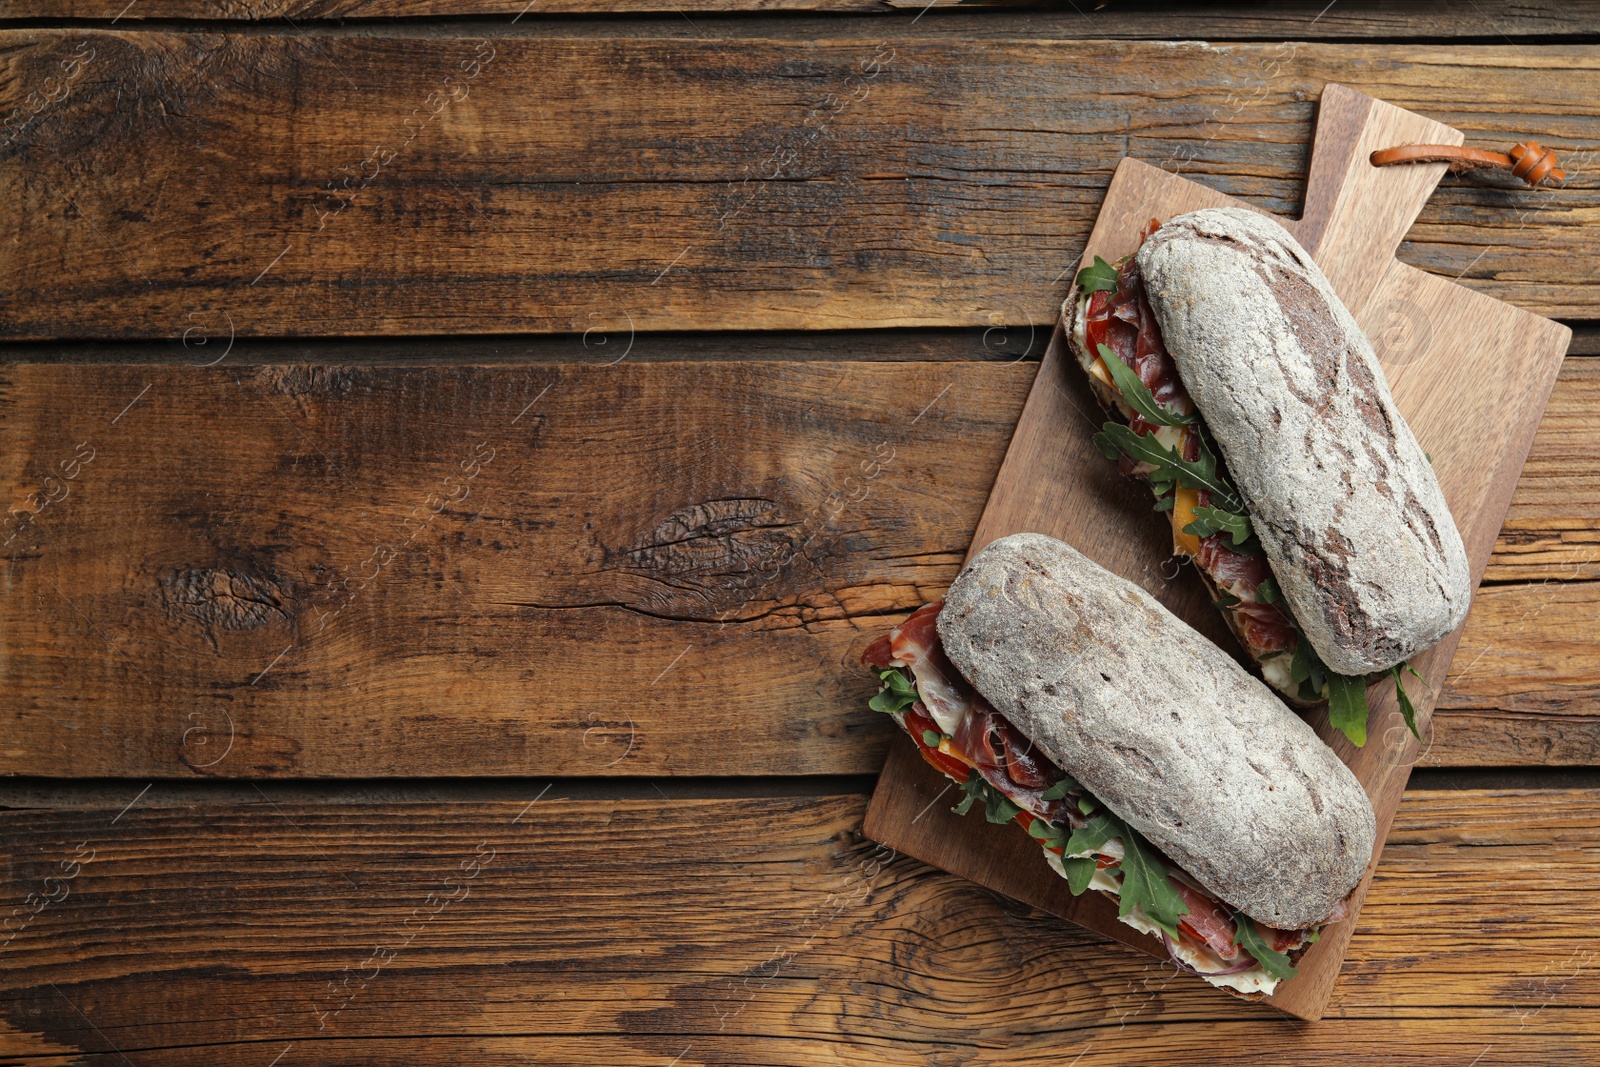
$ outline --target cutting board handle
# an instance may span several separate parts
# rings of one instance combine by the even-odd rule
[[[1321,98],[1308,175],[1304,214],[1296,235],[1321,264],[1353,255],[1384,263],[1389,262],[1448,166],[1442,163],[1376,168],[1369,163],[1372,151],[1397,145],[1421,143],[1460,145],[1465,136],[1454,128],[1365,95],[1338,83],[1327,83]]]

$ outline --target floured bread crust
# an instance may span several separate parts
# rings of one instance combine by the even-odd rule
[[[1136,257],[1165,345],[1229,467],[1289,607],[1324,664],[1340,674],[1361,675],[1387,669],[1437,642],[1462,623],[1471,600],[1470,573],[1463,544],[1427,457],[1397,410],[1371,345],[1310,257],[1276,221],[1239,208],[1214,208],[1175,217],[1147,240]]]
[[[1101,568],[1066,544],[1041,534],[1017,534],[993,542],[972,559],[952,584],[936,625],[947,656],[976,689],[1060,767],[1215,895],[1272,928],[1295,929],[1319,923],[1356,886],[1370,861],[1375,839],[1375,815],[1360,782],[1310,728],[1234,660],[1132,583]]]

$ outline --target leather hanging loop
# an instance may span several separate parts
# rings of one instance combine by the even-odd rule
[[[1535,141],[1516,144],[1505,154],[1450,145],[1405,145],[1373,152],[1370,157],[1371,165],[1379,167],[1405,163],[1446,162],[1452,172],[1474,169],[1497,169],[1509,171],[1532,188],[1544,182],[1565,181],[1566,173],[1558,167],[1556,154]]]

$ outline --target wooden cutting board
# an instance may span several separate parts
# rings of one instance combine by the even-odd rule
[[[1367,159],[1373,150],[1406,143],[1462,143],[1460,131],[1331,83],[1322,94],[1302,220],[1281,220],[1315,258],[1378,350],[1397,404],[1431,458],[1467,547],[1477,587],[1571,336],[1568,328],[1398,262],[1394,252],[1445,170],[1444,164],[1373,168]],[[1101,564],[1143,585],[1179,616],[1237,655],[1243,656],[1190,566],[1175,566],[1166,516],[1153,512],[1145,485],[1120,475],[1090,442],[1104,418],[1066,346],[1058,321],[968,554],[1014,531],[1038,531],[1065,540]],[[1164,958],[1162,945],[1117,921],[1115,905],[1095,892],[1074,899],[1021,828],[989,825],[977,812],[964,818],[951,813],[955,788],[904,744],[894,745],[864,821],[866,835],[901,852]],[[1404,727],[1390,681],[1372,687],[1368,744],[1358,750],[1328,725],[1324,708],[1307,715],[1366,787],[1377,813],[1380,842],[1386,834],[1413,764],[1430,737],[1432,707],[1460,635],[1459,631],[1413,660],[1431,691],[1413,681],[1422,745]],[[1080,264],[1098,255],[1112,262],[1136,250],[1142,224],[1204,207],[1247,204],[1143,162],[1125,157],[1117,168]],[[1326,1009],[1356,918],[1355,914],[1326,932],[1268,1003],[1300,1018],[1317,1020]],[[1354,898],[1357,914],[1372,875],[1370,867]]]

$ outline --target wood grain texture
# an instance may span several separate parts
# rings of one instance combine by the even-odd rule
[[[951,578],[961,547],[927,548],[972,527],[999,451],[960,447],[961,440],[1003,441],[1034,366],[968,364],[765,363],[631,366],[392,369],[11,367],[0,373],[4,477],[27,522],[8,525],[3,708],[9,736],[0,763],[11,774],[498,774],[815,773],[876,771],[882,737],[854,659],[873,631],[930,597]]]
[[[321,19],[445,18],[500,15],[524,28],[550,14],[630,14],[634,26],[652,14],[672,15],[681,28],[683,14],[783,13],[880,14],[895,33],[927,32],[938,23],[997,24],[1016,34],[1032,29],[1050,35],[1140,38],[1304,39],[1442,37],[1493,38],[1593,35],[1594,23],[1585,5],[1548,0],[1523,0],[1510,9],[1487,8],[1458,0],[1345,0],[1328,9],[1325,0],[1287,0],[1268,7],[1257,3],[1102,2],[1073,9],[1048,0],[879,0],[539,0],[531,7],[526,0],[142,0],[120,15],[118,26],[137,25],[140,20],[166,18],[304,23]],[[117,8],[89,0],[0,0],[0,18],[78,18],[106,21],[119,14]],[[705,29],[725,32],[724,19]]]
[[[91,809],[0,811],[5,899],[22,906],[31,893],[56,898],[12,925],[0,995],[0,1054],[13,1062],[86,1065],[328,1063],[663,1063],[1012,1064],[1258,1064],[1264,1048],[1287,1067],[1343,1060],[1559,1067],[1593,1062],[1600,1049],[1600,986],[1592,930],[1600,916],[1600,792],[1570,791],[1411,791],[1402,805],[1327,1019],[1307,1027],[1262,1006],[1225,999],[1197,980],[1063,922],[908,859],[883,857],[858,833],[866,798],[856,795],[708,800],[570,800],[530,779],[524,800],[469,803],[309,804],[285,800],[155,807],[129,787]],[[1019,830],[977,825],[1022,840]]]
[[[390,366],[579,363],[607,363],[624,355],[629,363],[740,361],[928,362],[933,361],[1037,361],[1050,337],[1051,324],[1000,327],[792,331],[638,332],[539,335],[382,338],[237,338],[227,356],[228,365],[302,364]],[[77,342],[0,343],[0,363],[171,364],[181,359],[192,364],[210,362],[220,351],[205,359],[206,347],[163,341],[89,341]],[[1591,342],[1600,346],[1600,329]]]
[[[1449,710],[1418,762],[1437,765],[1447,760],[1488,765],[1592,764],[1600,750],[1600,673],[1595,670],[1596,620],[1600,618],[1600,582],[1550,582],[1479,589],[1438,706]],[[1453,740],[1448,756],[1438,751],[1446,731]]]
[[[1600,577],[1600,434],[1589,427],[1600,407],[1600,362],[1569,357],[1547,407],[1484,579],[1496,581],[1553,581]]]
[[[1600,143],[1600,62],[1589,47],[1540,46],[1540,93],[1527,93],[1526,53],[1518,47],[904,40],[703,41],[648,39],[473,39],[29,30],[0,35],[0,114],[13,116],[0,148],[0,217],[15,239],[0,272],[0,337],[208,337],[343,334],[964,325],[1050,321],[1116,161],[1124,153],[1182,171],[1280,214],[1297,210],[1315,99],[1327,81],[1343,81],[1466,130],[1472,142],[1496,145],[1533,135],[1564,153],[1574,177],[1565,189],[1534,194],[1454,180],[1431,199],[1400,257],[1545,315],[1590,316],[1600,255],[1582,227],[1597,207],[1589,150]]]
[[[1383,171],[1366,163],[1374,149],[1396,143],[1461,143],[1459,131],[1332,83],[1322,93],[1302,219],[1287,224],[1370,337],[1383,308],[1404,307],[1429,334],[1424,344],[1378,351],[1399,411],[1425,445],[1465,547],[1474,587],[1481,578],[1571,335],[1567,328],[1397,262],[1393,254],[1445,168],[1442,164]],[[1147,488],[1132,481],[1118,494],[1104,491],[1113,464],[1096,462],[1097,405],[1058,325],[971,543],[969,558],[997,539],[1019,532],[1045,533],[1063,540],[1112,572],[1144,586],[1181,618],[1209,634],[1220,628],[1219,615],[1197,588],[1167,581],[1160,568],[1172,552],[1168,524],[1152,519]],[[1011,896],[1027,899],[1037,880],[987,842],[955,842],[946,821],[920,815],[939,778],[902,751],[886,763],[865,828],[874,839]],[[1099,257],[1114,263],[1135,252],[1145,225],[1202,208],[1246,206],[1208,187],[1127,158],[1119,165],[1080,263]],[[1381,842],[1421,747],[1402,719],[1393,682],[1370,688],[1366,745],[1358,748],[1330,725],[1327,705],[1305,715],[1360,781],[1372,801]],[[1302,960],[1297,980],[1280,986],[1266,1001],[1304,1020],[1322,1017],[1371,873],[1352,895],[1351,917],[1329,927]],[[1461,632],[1409,658],[1426,685],[1414,698],[1416,727],[1426,731]],[[1096,931],[1121,936],[1123,927],[1105,901],[1084,899],[1059,913]],[[1436,350],[1451,362],[1450,375],[1429,371]],[[1154,956],[1166,955],[1160,943],[1147,939],[1138,943]]]
[[[831,363],[623,364],[463,368],[16,366],[0,368],[0,481],[14,515],[0,526],[7,562],[0,621],[6,644],[0,692],[4,772],[73,775],[506,775],[561,766],[576,774],[876,773],[891,730],[863,705],[872,686],[853,658],[869,638],[944,589],[959,568],[1037,364]],[[1600,517],[1588,506],[1600,479],[1600,361],[1567,361],[1492,562],[1526,577],[1478,594],[1425,763],[1446,765],[1591,764],[1600,748],[1600,640],[1593,627]],[[435,505],[481,441],[497,450],[457,502],[429,520]],[[886,441],[895,458],[869,481],[860,466]],[[1095,457],[1109,493],[1134,491]],[[66,479],[80,443],[96,454]]]

